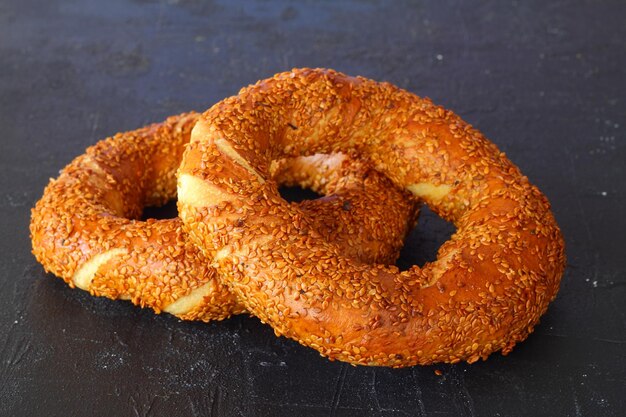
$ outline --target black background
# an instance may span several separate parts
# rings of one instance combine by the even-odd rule
[[[626,1],[614,0],[568,2],[530,1],[418,2],[246,1],[68,1],[0,0],[0,254],[0,415],[162,416],[366,416],[623,416],[625,411],[626,291]],[[89,145],[117,131],[132,129],[185,110],[202,110],[250,83],[296,66],[321,66],[391,82],[454,110],[496,142],[549,197],[567,242],[568,266],[560,292],[536,331],[508,356],[494,355],[486,362],[393,370],[355,367],[322,359],[312,350],[275,335],[254,318],[238,317],[216,324],[189,323],[69,289],[62,281],[46,274],[31,255],[28,233],[29,212],[50,177]],[[450,233],[450,227],[426,212],[399,264],[422,263]]]

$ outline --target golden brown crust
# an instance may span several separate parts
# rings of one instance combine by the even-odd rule
[[[170,312],[184,319],[209,321],[224,318],[245,310],[232,293],[219,280],[215,270],[186,237],[179,219],[138,221],[144,206],[164,203],[177,195],[175,174],[191,131],[199,116],[195,112],[168,118],[165,122],[117,135],[99,142],[69,164],[56,180],[51,180],[42,197],[33,210],[30,228],[34,254],[47,270],[62,278],[72,287],[77,285],[95,295],[129,299],[136,304]],[[315,218],[310,225],[311,232],[339,246],[343,254],[362,261],[394,262],[404,237],[414,224],[417,213],[416,199],[392,186],[389,181],[362,164],[352,165],[344,155],[334,155],[330,157],[299,158],[279,162],[276,177],[291,184],[306,183],[328,197],[293,205]],[[390,209],[397,221],[383,229],[374,219],[384,216]],[[336,179],[324,184],[320,182],[323,171]],[[394,204],[377,200],[381,193]]]
[[[195,127],[178,175],[196,177],[204,186],[203,202],[179,198],[179,213],[192,240],[218,264],[218,270],[250,311],[274,327],[275,331],[318,350],[324,356],[357,364],[393,366],[397,367],[442,362],[475,361],[499,350],[507,354],[516,343],[526,338],[556,295],[565,263],[563,240],[546,198],[494,144],[450,111],[392,85],[321,69],[295,69],[241,90],[238,96],[228,98],[209,109]],[[309,219],[299,208],[285,204],[268,178],[272,159],[338,151],[356,153],[401,187],[424,199],[435,212],[456,224],[457,232],[439,249],[437,261],[402,272],[391,266],[359,264],[346,258],[321,239],[298,232]],[[179,181],[179,195],[187,186]]]

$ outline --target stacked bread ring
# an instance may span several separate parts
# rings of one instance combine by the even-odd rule
[[[161,204],[176,197],[175,173],[198,115],[191,113],[170,117],[166,121],[102,140],[73,161],[46,188],[43,196],[32,211],[31,232],[34,254],[47,270],[62,278],[70,285],[89,291],[94,295],[131,300],[135,304],[170,313],[187,320],[219,320],[244,311],[244,307],[221,281],[210,263],[186,237],[180,219],[138,221],[144,206]],[[307,186],[327,197],[294,204],[311,218],[308,232],[336,245],[341,252],[359,262],[395,262],[404,238],[416,222],[417,201],[391,184],[385,177],[344,155],[336,154],[286,159],[273,164],[273,176],[282,184]]]
[[[557,293],[565,262],[563,239],[545,197],[497,147],[451,112],[392,85],[321,69],[296,69],[264,80],[217,104],[202,115],[189,114],[102,141],[77,158],[50,183],[32,213],[31,230],[34,254],[46,269],[92,294],[124,299],[187,319],[212,320],[247,311],[269,324],[279,333],[317,350],[324,356],[356,364],[399,367],[440,362],[475,361],[497,351],[508,353],[516,343],[526,338]],[[457,232],[440,248],[437,261],[400,272],[393,264],[406,234],[415,223],[418,200],[426,202],[436,213],[456,224]],[[145,205],[164,203],[177,194],[180,219],[137,221]],[[327,197],[298,204],[285,202],[277,191],[280,183],[310,187]]]

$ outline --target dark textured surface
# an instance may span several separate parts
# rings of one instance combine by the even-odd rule
[[[407,2],[255,1],[70,1],[0,0],[0,254],[0,415],[162,416],[351,416],[625,416],[626,288],[626,3],[622,0],[562,2],[522,1],[429,2],[421,5]],[[495,355],[486,362],[395,370],[354,367],[325,360],[312,351],[284,338],[279,339],[255,318],[239,317],[217,324],[183,323],[167,315],[158,316],[125,303],[93,298],[44,273],[31,255],[28,234],[29,209],[40,196],[47,179],[88,146],[104,136],[191,109],[201,110],[249,83],[295,66],[323,66],[392,82],[457,111],[499,145],[549,197],[566,238],[569,263],[560,294],[532,336],[506,357]],[[449,226],[426,214],[398,265],[424,262],[451,231]]]

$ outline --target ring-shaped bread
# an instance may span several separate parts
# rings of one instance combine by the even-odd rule
[[[506,355],[516,343],[526,338],[557,293],[565,262],[563,239],[546,198],[494,144],[452,112],[390,84],[322,69],[297,69],[254,84],[209,109],[194,128],[180,168],[178,180],[179,214],[192,240],[204,250],[248,310],[273,326],[276,332],[295,339],[330,358],[360,364],[398,367],[439,362],[477,361],[500,349]],[[281,198],[274,183],[268,180],[272,160],[331,152],[354,152],[398,185],[424,200],[437,214],[454,223],[458,231],[440,247],[436,261],[402,271],[392,266],[359,264],[341,255],[336,249],[319,238],[300,232],[310,217]]]
[[[46,270],[62,278],[69,284],[89,291],[94,295],[131,300],[135,304],[153,308],[156,312],[165,311],[187,320],[218,320],[245,310],[230,290],[221,283],[215,270],[184,234],[180,218],[139,221],[145,205],[158,205],[176,197],[176,172],[191,130],[200,115],[191,113],[168,118],[165,122],[119,134],[97,143],[63,169],[57,179],[51,180],[32,212],[30,228],[34,255]],[[272,176],[284,184],[308,186],[326,197],[292,204],[314,219],[306,232],[335,244],[343,254],[362,262],[393,262],[397,257],[404,238],[416,222],[417,200],[392,185],[389,180],[361,163],[351,163],[347,155],[335,154],[297,158],[281,161],[272,167]]]

